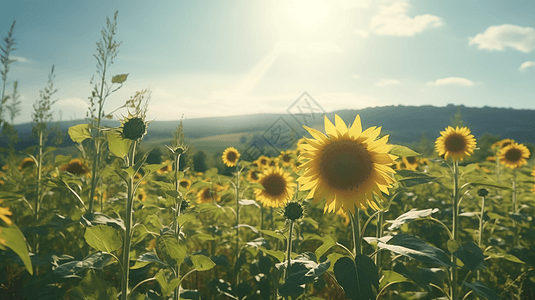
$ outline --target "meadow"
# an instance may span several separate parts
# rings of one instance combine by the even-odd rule
[[[3,149],[0,176],[0,299],[358,299],[535,299],[534,241],[535,169],[529,148],[507,137],[479,142],[457,114],[438,132],[427,133],[436,138],[424,148],[390,144],[393,138],[381,131],[381,122],[363,128],[366,114],[323,117],[320,130],[306,127],[307,135],[274,156],[245,157],[238,133],[227,134],[222,142],[212,138],[200,138],[198,146],[213,147],[222,168],[208,166],[199,172],[182,121],[165,142],[161,163],[150,160],[151,149],[141,144],[152,126],[145,116],[150,107],[150,90],[139,90],[118,109],[105,110],[105,100],[127,82],[128,74],[110,75],[110,68],[120,45],[114,40],[117,14],[105,25],[95,53],[97,65],[87,122],[71,126],[67,132],[76,149],[67,153],[54,145],[51,114],[54,101],[54,67],[35,107],[33,130],[36,145],[17,152],[11,144]],[[119,110],[125,112],[119,126],[105,126],[105,120]],[[4,84],[9,64],[10,36],[2,53]],[[3,134],[16,140],[9,118],[2,118]],[[5,83],[2,94],[4,113],[17,97],[5,97]]]

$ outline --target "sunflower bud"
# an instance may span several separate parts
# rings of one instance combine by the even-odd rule
[[[140,117],[133,116],[133,117],[128,118],[124,121],[121,134],[123,138],[131,140],[136,141],[140,140],[146,133],[147,125],[144,120]]]
[[[294,221],[302,217],[303,217],[303,213],[304,211],[303,207],[300,203],[296,202],[288,202],[285,206],[283,212],[284,217],[288,219],[289,220]]]
[[[484,189],[479,189],[477,193],[479,195],[477,196],[483,197],[487,196],[489,192],[487,191],[489,190],[487,190],[483,188]]]

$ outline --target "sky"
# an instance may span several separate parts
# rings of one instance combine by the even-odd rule
[[[473,0],[364,0],[176,1],[31,1],[21,0],[4,3],[0,12],[0,37],[5,38],[13,22],[16,47],[10,58],[17,59],[8,72],[6,93],[11,93],[15,79],[19,84],[23,109],[14,123],[30,122],[34,104],[47,84],[48,76],[53,65],[55,69],[54,85],[58,90],[53,99],[58,101],[52,106],[55,120],[71,120],[84,118],[88,109],[92,77],[96,75],[96,44],[106,23],[118,10],[116,40],[121,43],[117,57],[109,70],[109,75],[130,74],[123,86],[106,100],[104,110],[109,113],[124,104],[136,91],[148,89],[152,92],[146,118],[153,120],[178,120],[183,114],[186,119],[265,113],[283,114],[305,91],[326,111],[393,105],[417,106],[424,105],[445,106],[449,104],[477,107],[488,106],[535,110],[535,1]],[[114,115],[120,118],[126,112],[118,111]]]

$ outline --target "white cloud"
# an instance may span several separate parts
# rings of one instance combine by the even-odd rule
[[[474,82],[470,80],[465,78],[455,77],[450,77],[446,78],[438,79],[436,81],[432,82],[428,82],[427,85],[434,86],[450,85],[469,86],[473,86]]]
[[[31,61],[23,57],[19,56],[13,56],[11,54],[9,58],[18,61],[16,62],[26,63],[30,63]]]
[[[389,85],[399,85],[401,82],[399,80],[395,79],[381,79],[380,81],[375,84],[375,86],[380,87],[386,86]]]
[[[535,67],[535,61],[527,61],[523,63],[522,63],[519,69],[520,71],[521,69],[521,71],[526,69],[530,67]]]
[[[354,33],[358,36],[362,37],[363,38],[368,38],[369,36],[369,34],[367,30],[363,29],[356,29],[355,31],[354,29]]]
[[[397,1],[399,2],[394,2],[389,5],[379,5],[379,10],[378,14],[372,17],[370,29],[374,32],[379,35],[404,36],[412,36],[425,30],[430,27],[437,27],[443,24],[440,17],[428,14],[420,15],[413,17],[409,17],[406,13],[410,5],[404,1]]]
[[[499,50],[503,50],[507,47],[509,47],[525,53],[531,52],[535,47],[535,29],[530,27],[525,27],[509,24],[503,24],[505,25],[491,26],[486,29],[485,32],[477,34],[474,38],[469,38],[469,45],[478,45],[478,49]]]

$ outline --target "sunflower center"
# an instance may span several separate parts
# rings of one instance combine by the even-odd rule
[[[237,160],[237,156],[235,152],[231,151],[230,150],[227,154],[227,160],[230,162],[235,162]]]
[[[464,137],[460,135],[455,134],[446,138],[445,142],[445,146],[448,151],[451,152],[459,152],[465,149],[466,142]]]
[[[287,154],[286,153],[283,157],[283,162],[284,162],[288,163],[291,159],[291,156]]]
[[[520,150],[515,148],[513,149],[511,149],[506,152],[505,157],[508,161],[512,162],[516,162],[520,160],[522,156],[522,154]]]
[[[203,192],[203,198],[206,199],[211,199],[211,192],[210,188],[205,188],[205,190]]]
[[[252,173],[251,171],[251,178],[256,181],[257,180],[259,179],[258,176],[257,172],[253,171]]]
[[[262,184],[265,189],[265,192],[270,195],[275,197],[280,195],[283,194],[286,188],[286,181],[281,177],[282,176],[277,174],[273,174],[268,176],[263,180]]]
[[[186,181],[182,181],[179,183],[181,187],[187,188],[189,185],[190,184]]]
[[[416,158],[414,157],[406,157],[408,163],[413,164],[417,163],[416,162]]]
[[[349,190],[357,187],[364,183],[371,173],[373,169],[372,162],[368,153],[364,146],[354,141],[340,141],[331,143],[324,148],[319,167],[320,173],[330,187],[342,190]]]

